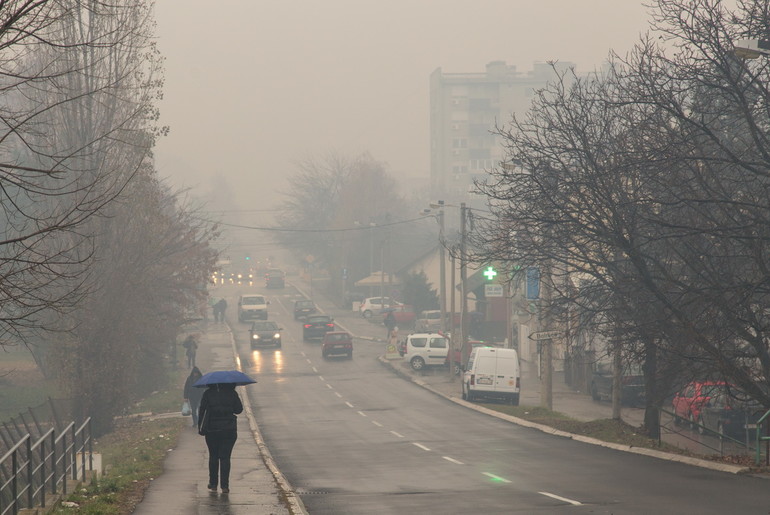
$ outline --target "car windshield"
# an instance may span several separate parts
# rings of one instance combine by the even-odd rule
[[[308,300],[304,300],[302,301],[297,301],[296,303],[296,307],[302,308],[311,307],[313,306],[313,302]]]
[[[253,329],[256,331],[270,331],[279,329],[275,322],[267,321],[265,322],[255,322],[253,325]]]
[[[247,297],[243,297],[242,304],[249,305],[261,304],[265,304],[265,300],[264,297],[260,296],[249,296]]]

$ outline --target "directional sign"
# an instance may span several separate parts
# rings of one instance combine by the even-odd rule
[[[540,275],[539,268],[531,267],[526,269],[526,299],[530,300],[534,300],[539,298],[540,288]]]
[[[503,297],[503,285],[499,284],[485,284],[485,297],[489,298],[492,297]]]
[[[541,331],[539,332],[534,332],[529,335],[529,339],[534,340],[547,340],[557,338],[562,335],[562,331]]]

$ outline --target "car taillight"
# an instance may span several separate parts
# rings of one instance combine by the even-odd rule
[[[475,385],[475,374],[471,374],[470,379],[470,385]]]
[[[312,324],[304,324],[304,328],[311,328],[312,326]]]
[[[325,325],[327,325],[327,327],[334,327],[334,324],[333,323],[329,323]]]

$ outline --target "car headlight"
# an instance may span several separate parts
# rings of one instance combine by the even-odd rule
[[[273,336],[274,339],[279,339],[281,337],[280,333],[275,333]]]
[[[260,338],[258,334],[253,334],[252,336],[253,340],[254,338],[255,340]]]

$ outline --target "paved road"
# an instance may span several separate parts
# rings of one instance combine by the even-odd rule
[[[375,360],[382,352],[382,344],[358,339],[353,360],[322,360],[318,344],[302,342],[300,325],[288,314],[293,298],[300,298],[292,288],[265,291],[271,301],[270,317],[285,327],[283,348],[280,352],[248,350],[245,324],[232,323],[240,346],[243,369],[258,376],[259,385],[253,409],[274,459],[311,514],[470,513],[767,513],[770,500],[767,480],[715,472],[592,446],[513,425],[458,406],[399,378]],[[382,328],[356,318],[337,314],[336,319],[357,335],[381,337]],[[231,299],[245,288],[231,287]]]

